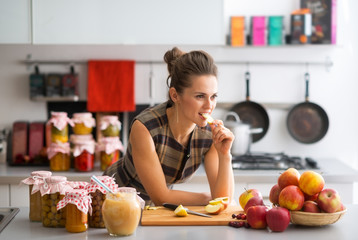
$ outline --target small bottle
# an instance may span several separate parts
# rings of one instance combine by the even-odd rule
[[[95,125],[95,119],[93,118],[91,113],[86,113],[88,112],[84,113],[77,113],[73,114],[72,122],[73,121],[74,122],[73,133],[77,135],[84,135],[91,134],[92,132],[92,130]]]
[[[75,170],[78,171],[86,172],[88,171],[92,171],[94,167],[94,158],[95,144],[94,140],[83,139],[77,141],[73,143],[74,145],[73,151],[74,161]]]
[[[118,137],[104,137],[99,140],[97,147],[97,150],[100,154],[101,170],[104,171],[115,162],[118,161],[119,157],[120,151],[123,151],[123,146],[121,142]]]
[[[67,113],[65,112],[51,112],[51,117],[47,124],[50,128],[51,138],[51,142],[61,142],[63,143],[68,142],[68,124],[69,124],[74,127],[72,120],[67,117]]]
[[[53,171],[68,171],[70,168],[70,145],[68,142],[64,143],[58,142],[56,143],[51,143],[48,149],[47,150],[48,156],[50,163],[50,170]]]
[[[118,137],[121,129],[121,124],[119,120],[118,121],[118,116],[109,115],[107,116],[103,116],[101,119],[100,127],[102,135],[105,137]]]
[[[88,228],[88,212],[92,212],[91,205],[91,199],[89,196],[87,191],[83,189],[74,189],[74,190],[67,192],[65,196],[62,200],[58,202],[57,207],[58,210],[62,209],[66,206],[66,222],[65,227],[68,232],[74,233],[85,232]]]

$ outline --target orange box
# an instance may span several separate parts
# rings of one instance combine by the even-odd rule
[[[245,17],[243,16],[232,16],[231,19],[231,30],[230,34],[231,38],[230,37],[231,42],[231,46],[244,46],[246,42],[245,29]]]

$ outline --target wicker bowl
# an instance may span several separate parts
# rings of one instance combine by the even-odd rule
[[[347,209],[345,209],[345,210],[333,213],[314,213],[298,211],[290,211],[291,219],[291,223],[299,225],[310,226],[321,226],[335,223],[336,222],[346,213]]]

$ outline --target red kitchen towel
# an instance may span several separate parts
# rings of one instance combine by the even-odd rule
[[[91,112],[120,112],[135,111],[134,73],[135,61],[129,60],[130,61],[118,60],[90,60],[88,63],[88,93],[87,110]]]

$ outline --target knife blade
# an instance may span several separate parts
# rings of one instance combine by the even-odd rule
[[[205,214],[193,211],[186,208],[184,209],[188,212],[187,213],[200,216],[204,217],[208,217],[211,218],[212,216]],[[163,203],[163,206],[170,209],[175,210],[179,205],[167,203]]]

